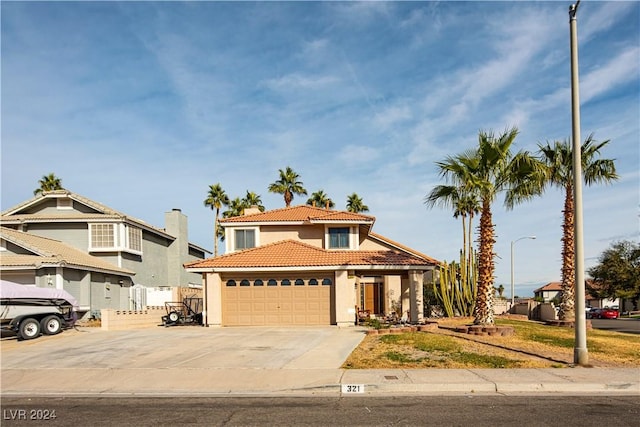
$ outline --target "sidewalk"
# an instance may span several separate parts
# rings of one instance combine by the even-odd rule
[[[2,396],[26,395],[83,396],[89,395],[114,396],[132,395],[139,396],[167,396],[171,395],[190,396],[289,396],[392,395],[463,395],[484,394],[519,395],[577,394],[640,395],[640,369],[598,368],[530,369],[499,369],[447,370],[441,369],[395,370],[288,369],[208,369],[204,368],[132,369],[93,368],[19,369],[2,369]],[[355,393],[348,393],[346,385],[352,385]]]
[[[137,330],[106,332],[96,329],[66,331],[57,336],[44,336],[32,341],[19,342],[14,339],[3,339],[0,343],[1,365],[0,380],[2,395],[34,396],[39,395],[55,396],[84,395],[117,396],[314,396],[331,396],[352,395],[445,395],[497,394],[512,395],[579,394],[640,395],[640,367],[627,368],[575,367],[539,369],[407,369],[375,370],[339,369],[343,362],[364,337],[365,330],[357,328],[310,327],[288,328],[262,327],[264,328],[153,328]]]

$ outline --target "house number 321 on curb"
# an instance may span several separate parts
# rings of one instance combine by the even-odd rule
[[[364,393],[364,385],[362,384],[342,384],[342,393],[345,394],[360,394]]]

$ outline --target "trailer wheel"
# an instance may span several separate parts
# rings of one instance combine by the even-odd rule
[[[179,321],[180,317],[178,313],[174,311],[173,311],[168,314],[168,319],[170,323],[176,323]]]
[[[36,338],[40,335],[40,323],[36,319],[28,318],[23,320],[20,324],[18,334],[20,338],[24,340],[28,340]]]
[[[62,331],[62,322],[59,316],[51,315],[46,317],[40,322],[40,326],[42,331],[45,335],[56,335]]]

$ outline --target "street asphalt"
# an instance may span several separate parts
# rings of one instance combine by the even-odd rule
[[[3,396],[197,396],[206,397],[229,396],[293,396],[396,395],[400,396],[497,394],[505,395],[591,394],[640,396],[640,367],[623,368],[491,369],[405,369],[371,370],[340,369],[342,363],[366,335],[363,328],[311,327],[292,327],[210,328],[185,326],[168,328],[160,327],[126,331],[103,331],[98,328],[81,328],[28,341],[19,341],[8,336],[1,339],[1,390]]]

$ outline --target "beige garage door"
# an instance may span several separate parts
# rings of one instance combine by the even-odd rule
[[[331,321],[330,311],[331,291],[333,284],[333,279],[320,277],[299,277],[291,279],[285,278],[227,278],[223,280],[222,321],[224,326],[277,325],[329,325]]]

